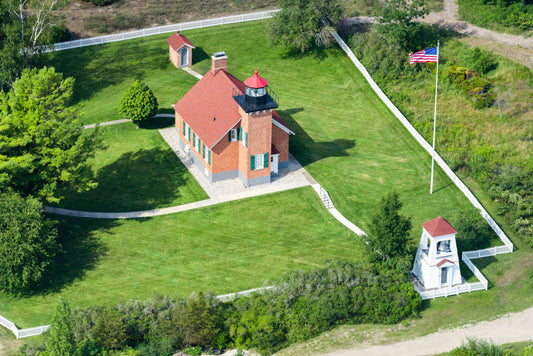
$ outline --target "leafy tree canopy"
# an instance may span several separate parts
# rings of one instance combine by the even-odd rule
[[[429,13],[426,4],[425,0],[387,0],[384,4],[381,18],[377,19],[379,23],[378,30],[400,44],[404,48],[411,51],[421,50],[425,45],[424,36],[424,26],[414,20],[424,16]]]
[[[400,202],[398,194],[394,192],[385,196],[381,201],[378,211],[374,216],[370,225],[369,230],[370,247],[378,251],[383,260],[405,257],[409,252],[409,233],[412,226],[410,217],[400,215],[399,212],[403,204]]]
[[[157,99],[149,87],[143,81],[136,80],[124,93],[121,98],[119,104],[119,113],[125,118],[131,119],[139,127],[140,122],[151,119],[155,115],[158,108],[158,104]]]
[[[101,136],[98,130],[85,132],[77,121],[77,111],[68,105],[72,94],[74,78],[63,79],[63,75],[52,68],[39,69],[24,70],[21,76],[13,85],[13,89],[8,94],[0,93],[0,190],[14,189],[24,196],[31,195],[51,201],[60,200],[55,196],[58,185],[70,185],[80,190],[87,190],[97,185],[81,172],[86,168],[87,159],[94,156],[94,151],[101,146]]]
[[[30,197],[24,198],[15,193],[0,194],[0,289],[12,294],[19,294],[27,291],[39,284],[42,280],[51,264],[59,247],[56,241],[57,234],[52,228],[50,222],[44,220],[41,211],[42,205],[37,199]]]
[[[335,25],[341,17],[342,9],[338,0],[280,0],[279,5],[282,10],[276,14],[269,26],[267,35],[271,45],[281,46],[300,50],[301,52],[305,52],[311,48],[314,43],[319,46],[328,46],[330,41],[329,31],[333,29],[329,24]]]
[[[57,26],[50,22],[50,15],[58,0],[11,0],[7,1],[0,1],[0,91],[7,91],[25,67],[29,68],[36,64],[39,58],[38,54],[43,46],[66,39],[70,39],[70,31],[63,25]]]

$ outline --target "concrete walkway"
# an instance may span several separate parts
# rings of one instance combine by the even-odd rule
[[[203,77],[202,75],[193,70],[189,67],[183,67],[180,69],[182,69],[188,73],[199,79],[202,79]]]
[[[533,307],[517,313],[512,313],[491,321],[483,321],[473,325],[469,325],[445,331],[438,332],[425,336],[387,345],[377,345],[364,348],[359,346],[349,350],[337,351],[327,355],[332,356],[379,356],[383,355],[406,356],[429,355],[437,354],[450,351],[455,348],[460,346],[467,337],[490,340],[496,344],[510,343],[533,340]]]

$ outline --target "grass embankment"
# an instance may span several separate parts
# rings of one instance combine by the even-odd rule
[[[222,293],[255,287],[293,268],[304,268],[323,263],[327,258],[363,259],[361,241],[332,219],[310,187],[152,219],[119,221],[60,219],[67,253],[63,262],[65,267],[56,277],[56,290],[23,299],[0,298],[1,313],[25,327],[47,322],[58,294],[67,298],[73,307],[96,303],[113,303],[133,297],[143,299],[155,293],[184,297],[194,290],[211,290]],[[244,80],[257,68],[280,97],[280,114],[297,134],[291,138],[291,150],[305,167],[330,193],[338,209],[365,230],[381,196],[395,189],[405,204],[403,212],[413,216],[413,242],[417,242],[421,232],[419,224],[440,215],[448,217],[471,205],[440,170],[436,169],[435,194],[429,195],[430,158],[379,100],[343,52],[337,48],[312,52],[306,55],[283,56],[268,48],[264,35],[266,21],[184,32],[196,46],[194,69],[203,74],[210,66],[209,53],[225,50],[229,57],[229,71]],[[110,103],[107,109],[98,112],[105,103],[104,98],[133,81],[135,72],[153,88],[155,82],[146,78],[166,78],[165,71],[191,84],[196,79],[168,65],[166,35],[88,48],[91,56],[83,49],[57,53],[50,63],[59,70],[78,77],[77,96],[84,101],[86,123],[110,120],[100,116],[106,112],[115,112]],[[499,313],[531,305],[530,295],[523,296],[522,268],[514,264],[519,255],[513,254],[496,258],[509,263],[490,263],[481,268],[495,286],[489,291],[426,303],[420,322],[427,320],[428,330],[470,319],[490,317]],[[186,85],[168,80],[172,90],[161,85],[158,93],[175,93],[166,102],[175,102],[187,91]],[[89,68],[94,68],[110,74],[100,83]],[[498,285],[498,273],[511,279],[508,285]],[[76,60],[81,62],[80,71],[75,68]],[[108,62],[114,68],[108,71],[105,67]],[[422,328],[412,332],[425,333]]]
[[[156,128],[150,129],[136,129],[136,125],[129,123],[102,127],[106,149],[97,152],[96,157],[89,161],[93,176],[98,183],[97,188],[87,192],[80,193],[67,189],[63,191],[66,197],[58,206],[71,209],[90,211],[112,211],[116,212],[145,210],[180,205],[209,198],[208,196],[157,131],[160,122],[163,126],[173,123],[173,119],[157,119],[151,124]]]
[[[264,281],[277,278],[290,269],[301,268],[305,269],[322,264],[328,259],[362,260],[362,242],[330,216],[312,189],[308,187],[176,214],[147,219],[125,220],[106,220],[53,217],[58,219],[65,253],[59,263],[52,287],[38,295],[24,298],[0,297],[0,309],[2,314],[23,328],[47,323],[59,294],[67,299],[74,308],[95,304],[111,304],[132,298],[144,300],[155,294],[186,297],[194,290],[212,291],[221,294],[262,286]]]

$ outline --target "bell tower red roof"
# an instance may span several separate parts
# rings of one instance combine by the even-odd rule
[[[268,85],[268,81],[263,78],[258,76],[258,72],[256,69],[252,77],[247,78],[244,82],[245,86],[246,86],[250,88],[263,88],[267,86]]]
[[[439,217],[421,224],[426,231],[433,237],[441,236],[446,235],[452,234],[456,234],[457,232],[447,220],[439,216]]]

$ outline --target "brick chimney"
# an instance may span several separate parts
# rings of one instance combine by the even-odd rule
[[[213,54],[212,59],[212,66],[211,70],[213,75],[217,73],[217,71],[223,69],[223,70],[227,70],[227,57],[225,52],[217,52]]]

